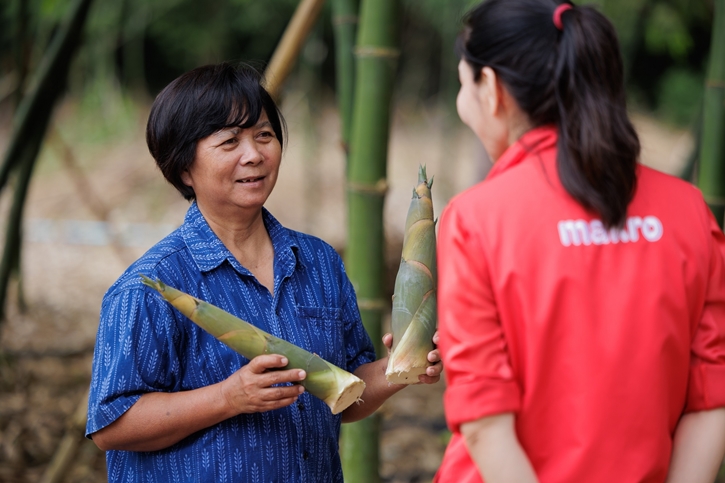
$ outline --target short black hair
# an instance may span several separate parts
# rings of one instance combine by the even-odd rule
[[[190,168],[194,160],[198,141],[224,128],[237,126],[243,129],[254,126],[264,112],[267,116],[277,139],[283,148],[286,131],[286,124],[275,102],[262,85],[262,75],[254,68],[243,63],[233,67],[229,62],[195,68],[175,79],[160,92],[153,103],[147,124],[146,137],[148,148],[166,179],[189,201],[195,198],[194,189],[182,182],[181,174]]]

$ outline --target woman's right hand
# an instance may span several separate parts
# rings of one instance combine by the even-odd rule
[[[285,367],[288,363],[287,357],[272,354],[257,356],[244,366],[220,384],[220,390],[223,398],[235,414],[262,412],[281,408],[293,404],[304,390],[303,386],[297,384],[290,386],[273,386],[277,384],[301,382],[306,376],[305,371],[300,369],[274,370]]]

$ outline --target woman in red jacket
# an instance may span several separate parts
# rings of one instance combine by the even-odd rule
[[[491,0],[470,11],[458,43],[461,88],[456,105],[461,119],[478,135],[495,164],[486,180],[454,198],[441,218],[439,241],[439,307],[440,347],[447,374],[446,417],[454,433],[435,481],[440,482],[574,482],[579,483],[712,482],[725,452],[725,239],[699,192],[691,185],[638,164],[640,144],[626,113],[622,63],[615,31],[610,22],[593,8],[548,0]]]

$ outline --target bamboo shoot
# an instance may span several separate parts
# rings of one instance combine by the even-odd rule
[[[278,338],[242,320],[215,306],[168,286],[159,280],[155,281],[141,274],[144,284],[158,291],[162,297],[200,327],[234,350],[249,359],[264,354],[278,354],[287,357],[290,363],[283,369],[297,368],[305,370],[308,376],[300,383],[308,392],[322,400],[329,406],[333,414],[337,414],[359,400],[365,387],[365,383],[354,375],[329,363],[323,359],[287,341]]]
[[[431,194],[432,180],[428,181],[425,167],[419,167],[419,182],[413,192],[413,196],[407,216],[401,261],[395,284],[392,313],[393,345],[386,372],[386,378],[388,382],[399,384],[413,384],[418,382],[418,375],[424,375],[429,364],[426,356],[433,348],[432,338],[436,327],[436,249],[435,224]]]

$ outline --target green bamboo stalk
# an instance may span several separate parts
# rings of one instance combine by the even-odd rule
[[[12,171],[17,168],[18,174],[14,189],[13,199],[5,235],[5,242],[0,267],[0,320],[4,319],[8,285],[12,274],[20,272],[22,214],[31,177],[55,103],[61,95],[73,56],[80,42],[81,35],[92,0],[77,0],[73,6],[69,16],[53,39],[47,53],[43,58],[28,95],[24,97],[17,111],[14,131],[0,170],[0,192],[4,187]],[[22,295],[22,286],[18,292]]]
[[[25,83],[29,68],[29,50],[28,31],[29,17],[28,0],[16,0],[16,21],[15,25],[16,29],[15,36],[15,60],[17,76],[17,86],[13,96],[16,109],[22,100]]]
[[[709,65],[704,96],[702,135],[700,141],[700,156],[698,180],[698,185],[722,229],[725,212],[725,0],[714,0],[714,7],[715,12],[712,33]]]
[[[5,317],[5,302],[10,281],[13,275],[19,274],[22,236],[22,216],[28,189],[38,152],[42,143],[42,132],[37,130],[32,133],[32,138],[28,139],[27,149],[23,150],[23,156],[15,186],[5,236],[5,242],[0,263],[0,320]],[[19,301],[22,309],[25,305],[22,299],[22,288],[19,286]]]
[[[353,52],[358,20],[359,0],[332,0],[333,15],[332,22],[334,27],[337,98],[341,121],[341,131],[342,145],[347,158],[349,154],[350,133],[352,123],[353,101],[355,73],[355,61]]]
[[[354,101],[348,175],[348,243],[345,254],[347,271],[356,290],[363,323],[370,336],[380,348],[382,313],[389,306],[383,292],[384,268],[383,204],[387,189],[386,174],[391,101],[399,51],[397,47],[399,0],[362,0],[357,45],[355,50],[356,64]],[[345,478],[348,483],[379,483],[379,415],[374,414],[359,422],[344,426],[341,453]]]
[[[360,399],[366,384],[356,376],[289,342],[276,337],[217,307],[171,287],[158,280],[155,281],[141,274],[144,284],[156,290],[172,305],[191,320],[220,341],[250,360],[262,354],[278,354],[287,357],[289,362],[285,369],[304,369],[308,374],[300,383],[308,392],[324,401],[336,415]]]
[[[414,384],[418,382],[418,376],[423,375],[430,364],[427,359],[427,355],[433,348],[432,338],[435,331],[437,318],[436,277],[436,247],[435,224],[431,191],[433,180],[428,180],[425,167],[420,166],[418,177],[418,184],[414,190],[406,221],[404,240],[400,265],[395,284],[392,315],[393,345],[386,372],[386,378],[389,382],[397,384]]]
[[[14,118],[12,137],[0,168],[0,193],[6,185],[11,171],[19,164],[28,140],[33,136],[31,131],[40,130],[44,132],[47,127],[55,102],[63,91],[71,60],[80,42],[81,35],[92,0],[77,0],[70,9],[70,14],[53,38],[49,47],[43,58],[27,94],[21,102]]]

